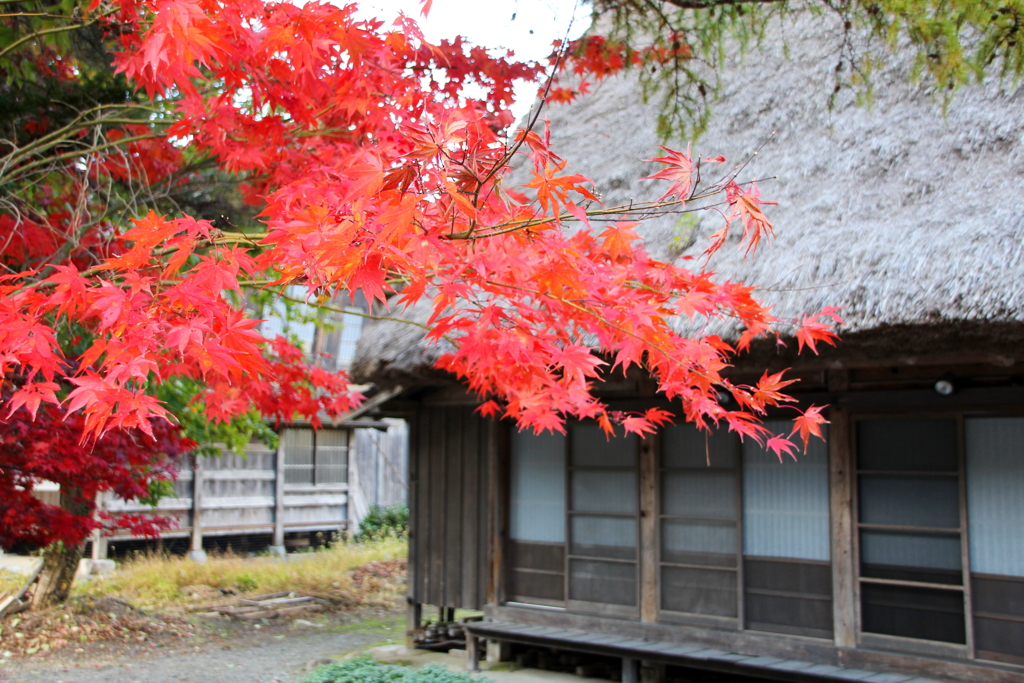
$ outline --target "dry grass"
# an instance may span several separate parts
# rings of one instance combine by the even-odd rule
[[[14,592],[20,589],[28,577],[11,572],[0,570],[0,598],[6,595]]]
[[[288,591],[321,597],[341,608],[368,606],[390,606],[399,599],[402,587],[407,546],[404,540],[386,539],[362,544],[336,544],[329,549],[293,555],[286,560],[273,557],[247,558],[229,554],[211,556],[207,563],[200,564],[183,557],[163,555],[143,555],[125,562],[109,577],[78,584],[76,593],[95,597],[116,596],[139,606],[162,607],[212,601],[222,595],[222,591],[244,594],[260,594]],[[379,568],[352,572],[365,565]]]

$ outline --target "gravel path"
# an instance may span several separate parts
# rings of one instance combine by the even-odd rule
[[[376,631],[340,632],[334,629],[325,628],[264,634],[250,638],[210,639],[197,646],[133,653],[120,652],[114,657],[89,657],[83,661],[41,661],[22,664],[10,662],[0,667],[0,683],[292,683],[305,673],[310,662],[319,658],[334,656],[380,643],[388,636],[395,637],[394,631],[386,633]]]

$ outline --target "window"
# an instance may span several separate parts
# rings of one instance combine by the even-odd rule
[[[510,486],[508,562],[508,599],[517,602],[558,606],[564,604],[565,540],[565,459],[566,437],[560,434],[541,434],[513,431],[510,440]]]
[[[596,424],[571,424],[568,436],[513,431],[510,440],[509,539],[506,548],[508,558],[507,597],[511,601],[622,615],[635,615],[638,609],[638,526],[639,522],[637,468],[639,440],[634,436],[621,436],[608,440]]]
[[[257,315],[265,318],[259,331],[270,340],[281,334],[297,345],[319,364],[331,370],[347,369],[354,357],[367,307],[365,297],[360,293],[353,304],[344,305],[336,301],[331,303],[332,308],[341,310],[319,309],[308,304],[281,299],[274,302]],[[304,286],[292,285],[287,288],[287,296],[293,300],[305,300],[308,294]]]
[[[931,419],[863,420],[857,423],[858,513],[860,540],[861,628],[863,632],[965,645],[968,652],[980,658],[1024,664],[1024,423],[1024,418],[951,416]]]
[[[954,419],[926,419],[863,420],[856,424],[861,616],[861,628],[863,632],[961,644],[966,644],[963,574],[958,421]]]
[[[568,513],[568,588],[570,605],[581,609],[635,615],[639,604],[638,587],[638,437],[630,435],[608,439],[597,424],[578,424],[570,428],[569,500]]]
[[[679,621],[709,620],[718,624],[739,626],[741,615],[746,628],[821,637],[830,637],[832,626],[827,447],[818,442],[796,462],[781,463],[756,444],[741,445],[738,437],[723,430],[709,434],[685,424],[667,427],[660,436],[659,499],[657,532],[659,585],[658,604],[663,619]],[[507,591],[508,600],[623,616],[636,616],[639,604],[639,438],[625,435],[608,440],[596,424],[571,425],[568,436],[514,432],[510,441],[510,489]],[[781,432],[789,423],[768,423]]]
[[[660,609],[667,612],[733,618],[738,616],[739,496],[738,437],[724,432],[706,434],[690,424],[668,426],[663,433],[661,456],[661,498]]]
[[[314,353],[316,343],[317,331],[316,324],[309,319],[317,316],[316,310],[310,306],[280,299],[259,311],[258,316],[265,318],[260,325],[260,333],[269,340],[281,335],[287,338],[308,354]],[[287,287],[286,294],[292,299],[305,299],[307,293],[304,287],[294,285]],[[289,311],[292,318],[300,318],[303,320],[289,320]]]
[[[284,451],[285,484],[317,485],[347,483],[348,462],[348,431],[340,429],[283,429],[280,436],[280,444]]]
[[[657,556],[640,558],[639,493],[639,438],[621,436],[608,441],[596,424],[571,425],[568,435],[512,434],[509,533],[509,599],[614,616],[636,617],[639,610],[639,562],[655,561],[659,577],[656,597],[660,620],[830,639],[833,626],[829,468],[827,443],[812,439],[806,452],[783,462],[751,440],[741,444],[736,436],[723,431],[706,434],[687,424],[668,426],[657,435],[657,486],[657,524],[649,526]],[[922,418],[897,417],[861,418],[853,422],[855,552],[857,559],[858,626],[865,643],[876,646],[1024,664],[1024,418],[950,415]],[[766,421],[765,426],[775,433],[789,432],[791,423]]]
[[[743,445],[744,608],[746,627],[750,629],[831,638],[833,625],[830,550],[828,458],[827,442],[812,438],[805,453],[799,453],[796,460],[785,457],[781,463],[778,457],[748,438]],[[776,434],[788,435],[793,423],[784,421],[766,421],[764,426]]]
[[[1024,418],[969,418],[964,420],[969,547],[975,648],[979,657],[1024,664]]]
[[[330,326],[321,330],[322,340],[319,346],[318,353],[323,354],[323,363],[327,366],[334,369],[344,369],[349,367],[355,354],[357,344],[364,320],[365,307],[359,306],[346,306],[344,313],[331,310],[329,317]]]

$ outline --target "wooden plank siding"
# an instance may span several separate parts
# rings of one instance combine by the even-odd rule
[[[440,406],[424,405],[412,422],[410,430],[410,563],[412,574],[409,579],[412,602],[450,608],[480,609],[486,603],[489,567],[488,498],[489,467],[488,450],[490,434],[497,426],[473,413],[472,406]]]
[[[289,482],[287,478],[288,469],[297,467],[287,462],[283,440],[278,449],[271,449],[258,442],[250,443],[243,455],[225,451],[215,457],[200,457],[196,469],[192,468],[192,458],[181,464],[173,495],[161,500],[154,513],[175,517],[178,526],[161,534],[163,538],[193,536],[193,545],[201,547],[202,538],[216,536],[270,534],[274,545],[282,546],[286,534],[323,532],[328,534],[352,527],[348,476],[325,481]],[[151,514],[155,511],[147,505],[134,500],[128,501],[106,495],[99,503],[104,511],[114,514]],[[368,431],[341,428],[334,431],[347,433],[343,446],[327,446],[335,449],[344,448],[346,461],[337,466],[348,475],[353,471],[348,464],[352,457],[353,431]],[[120,540],[145,540],[122,530],[109,538]],[[404,472],[392,475],[388,464],[379,465],[394,479],[400,479]],[[399,432],[404,441],[405,426]],[[404,457],[404,443],[399,456]],[[383,455],[374,450],[370,455]]]
[[[966,420],[996,418],[1024,419],[1024,386],[986,386],[964,376],[953,395],[941,395],[928,385],[947,375],[945,367],[921,373],[916,385],[892,389],[851,387],[856,374],[844,368],[830,368],[812,392],[797,394],[802,406],[828,404],[827,478],[816,479],[816,505],[827,506],[828,537],[820,529],[821,554],[802,555],[799,548],[778,554],[747,552],[742,526],[737,526],[738,576],[739,607],[733,623],[712,622],[703,615],[673,615],[656,600],[664,586],[658,571],[663,540],[658,518],[663,491],[659,456],[666,431],[646,437],[640,447],[639,518],[639,610],[625,617],[568,604],[568,593],[516,592],[525,571],[555,574],[547,563],[524,559],[526,542],[508,539],[512,426],[495,420],[484,420],[455,395],[402,404],[402,414],[413,416],[410,466],[413,471],[410,561],[411,606],[484,609],[484,621],[468,627],[482,638],[503,635],[506,641],[572,649],[550,630],[571,629],[586,634],[590,645],[605,637],[619,649],[629,649],[628,640],[648,641],[648,650],[664,642],[723,650],[723,655],[747,657],[755,666],[771,667],[760,660],[780,658],[796,664],[829,668],[836,678],[892,682],[920,676],[944,680],[1024,681],[1024,658],[1018,654],[1024,626],[1024,580],[1006,570],[991,575],[976,573],[970,547]],[[956,421],[957,468],[951,475],[958,485],[958,539],[968,636],[956,643],[864,628],[860,586],[907,583],[865,574],[860,555],[859,529],[870,525],[858,514],[861,447],[858,425],[873,421],[929,419]],[[640,395],[608,400],[614,410],[640,410],[669,403]],[[512,633],[516,628],[541,629],[530,642]],[[736,479],[737,506],[746,506],[743,479]],[[564,557],[555,557],[554,567],[565,567]],[[913,604],[894,606],[906,611],[918,608]],[[417,625],[421,613],[410,610]],[[572,540],[560,543],[566,553]],[[737,521],[746,508],[737,507]]]
[[[406,502],[408,494],[408,457],[407,452],[408,426],[403,420],[385,419],[378,423],[382,427],[354,429],[349,454],[349,504],[348,513],[351,527],[356,529],[374,505],[385,507]]]

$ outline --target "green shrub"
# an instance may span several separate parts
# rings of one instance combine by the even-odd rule
[[[237,589],[242,592],[249,592],[254,590],[259,587],[259,581],[254,577],[248,573],[243,573],[236,576],[234,583]]]
[[[372,505],[366,517],[360,522],[359,531],[355,538],[356,541],[377,540],[390,537],[399,538],[406,538],[408,533],[409,509],[405,504],[400,503],[389,506]]]
[[[299,681],[299,683],[491,683],[490,679],[472,677],[466,673],[455,673],[440,665],[428,664],[417,670],[406,666],[379,664],[367,655],[356,658],[323,666]]]

